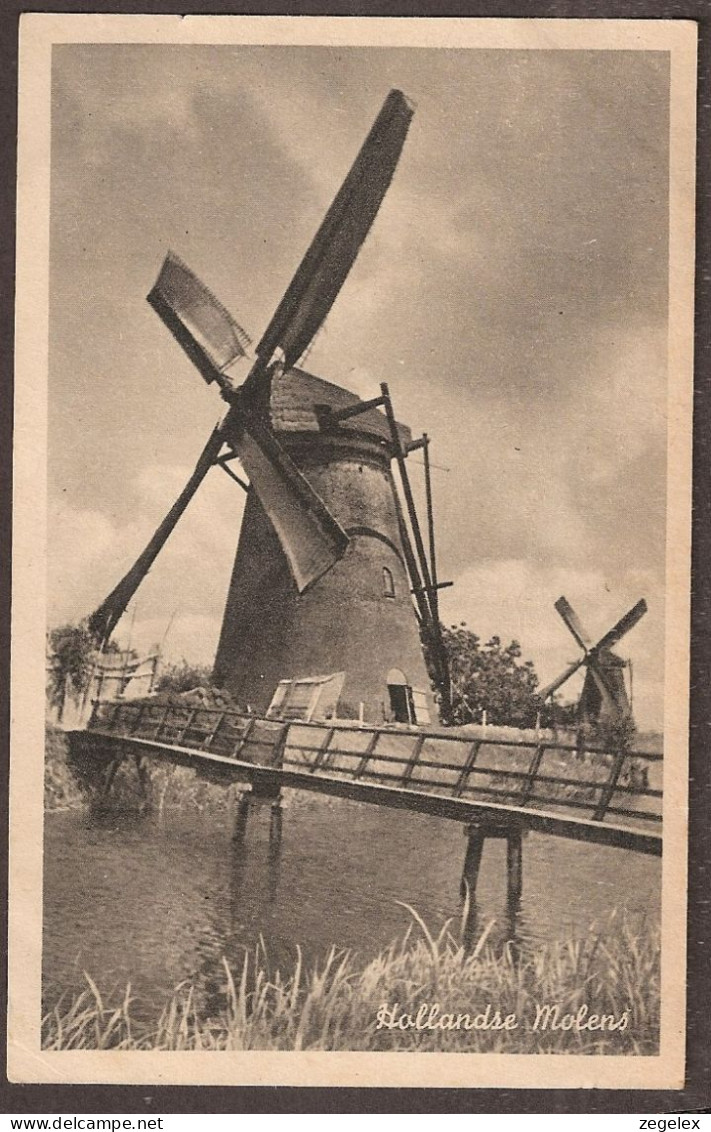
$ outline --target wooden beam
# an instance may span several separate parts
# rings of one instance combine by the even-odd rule
[[[312,773],[321,768],[322,765],[328,751],[329,746],[336,729],[332,727],[327,730],[319,748],[316,753],[316,756],[312,764],[311,769]]]
[[[399,436],[397,425],[387,383],[382,383],[381,388],[384,404],[392,438],[395,458],[400,472],[400,476],[417,552],[420,567],[427,591],[432,589],[432,581],[426,556],[419,523],[406,464],[405,455]]]
[[[405,767],[402,777],[402,782],[403,786],[409,783],[421,753],[425,740],[425,736],[419,735],[416,740],[411,754]]]
[[[471,826],[467,832],[467,846],[460,888],[462,898],[468,897],[471,903],[475,901],[477,884],[484,844],[484,834],[477,826]]]
[[[433,593],[439,590],[452,587],[454,583],[451,581],[445,581],[443,582],[438,582],[434,585],[428,591],[426,587],[421,587],[422,590],[429,593]],[[411,589],[411,593],[415,594],[415,591]]]
[[[269,851],[270,861],[272,862],[279,857],[281,849],[283,818],[281,802],[278,800],[271,804],[270,815],[269,838]]]
[[[321,428],[334,427],[343,421],[381,407],[384,403],[383,395],[339,409],[332,409],[330,405],[316,403],[313,407],[314,411]]]
[[[430,595],[434,616],[439,624],[438,589],[436,556],[431,477],[429,457],[429,436],[425,433],[422,438],[424,450],[423,454],[425,475],[426,506],[429,542],[430,564],[430,571],[433,589]]]
[[[354,772],[354,778],[357,779],[361,777],[376,748],[380,735],[379,731],[374,731],[371,735],[369,742],[358,763]]]
[[[523,847],[522,840],[522,832],[520,829],[509,832],[507,839],[507,901],[509,905],[517,905],[520,901],[522,890]]]
[[[408,442],[404,447],[404,452],[407,457],[411,452],[416,451],[422,448],[426,448],[429,442],[427,434],[423,434],[423,436],[415,440]]]
[[[393,483],[393,495],[399,531],[404,555],[411,586],[411,593],[415,597],[419,624],[427,628],[430,620],[430,614],[429,607],[425,599],[426,589],[423,585],[419,570],[402,510],[402,508],[395,484]]]
[[[240,796],[235,817],[235,822],[233,832],[233,840],[237,842],[243,842],[245,838],[250,811],[250,802],[248,793],[246,792]]]
[[[610,774],[607,781],[602,787],[599,802],[594,814],[594,821],[602,821],[613,796],[620,775],[625,761],[629,756],[630,752],[625,747],[621,747],[617,753],[611,767]]]
[[[476,761],[481,745],[481,740],[474,740],[468,752],[465,763],[462,769],[454,791],[456,797],[461,796],[467,784],[468,779]]]
[[[228,460],[236,459],[235,455],[230,457],[218,460],[217,463],[227,475],[243,489],[247,494],[250,489],[249,483],[236,474],[228,465]]]
[[[211,731],[207,733],[201,745],[203,749],[209,750],[219,731],[225,719],[226,713],[224,710],[219,713],[217,719]]]
[[[252,731],[256,722],[256,718],[251,718],[246,723],[244,730],[235,743],[233,750],[233,757],[236,758],[242,751],[249,739]]]
[[[431,643],[441,698],[446,714],[450,703],[449,671],[446,652],[441,634],[436,601],[432,599],[433,584],[425,551],[406,464],[405,454],[401,444],[389,390],[387,383],[381,383],[381,391],[392,440],[395,458],[397,462],[402,486],[419,561],[419,567],[424,583],[422,592],[414,594],[419,605],[423,625]],[[419,579],[412,582],[413,589],[417,590],[420,584]]]
[[[102,797],[106,798],[109,793],[115,777],[122,761],[121,754],[114,758],[109,767],[109,770],[102,788]]]
[[[534,790],[536,778],[538,774],[543,757],[547,748],[545,743],[541,743],[535,750],[526,777],[523,781],[522,792],[522,804],[526,804]]]

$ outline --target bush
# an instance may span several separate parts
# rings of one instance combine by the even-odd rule
[[[212,672],[211,667],[204,665],[192,665],[184,659],[178,663],[164,666],[161,671],[155,689],[158,693],[171,692],[179,694],[210,685]]]

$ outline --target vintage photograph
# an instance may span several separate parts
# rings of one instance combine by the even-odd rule
[[[370,21],[210,19],[180,29],[168,18],[37,17],[25,24],[21,59],[18,409],[15,640],[15,678],[35,667],[16,701],[12,788],[33,799],[33,818],[13,817],[10,1058],[17,1080],[174,1081],[352,1082],[360,1053],[382,1066],[380,1082],[501,1084],[679,1084],[683,1077],[688,562],[694,105],[694,31],[689,25],[569,21],[566,32],[535,21],[401,21]]]

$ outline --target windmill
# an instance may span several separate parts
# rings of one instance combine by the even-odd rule
[[[362,718],[381,719],[390,712],[407,723],[426,720],[430,694],[420,637],[429,651],[441,698],[447,700],[449,681],[437,610],[437,583],[434,558],[427,559],[406,466],[408,452],[427,445],[427,437],[413,442],[409,430],[396,421],[388,388],[382,384],[380,397],[366,401],[297,367],[335,300],[366,237],[393,176],[413,113],[405,95],[395,90],[389,94],[360,151],[255,350],[246,379],[238,386],[233,373],[238,362],[249,357],[249,337],[216,297],[175,254],[168,252],[148,301],[208,384],[216,382],[228,408],[209,438],[183,491],[131,569],[88,620],[98,640],[105,643],[211,466],[220,466],[247,491],[247,499],[212,680],[258,711],[266,709],[280,680],[344,672],[347,705]],[[405,507],[401,501],[390,465],[396,460]],[[238,459],[249,484],[229,466]],[[427,505],[432,545],[431,508]]]
[[[580,659],[570,664],[558,677],[539,692],[541,699],[545,701],[567,682],[570,677],[582,667],[586,670],[578,711],[579,722],[584,725],[599,722],[616,722],[631,718],[631,705],[624,682],[624,668],[628,663],[612,651],[613,647],[637,624],[647,610],[646,600],[642,599],[633,607],[606,633],[596,643],[585,630],[579,618],[565,597],[561,596],[555,603],[556,609],[583,653]]]

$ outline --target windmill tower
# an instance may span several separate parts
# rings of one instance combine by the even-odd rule
[[[214,669],[214,682],[230,690],[239,702],[263,713],[281,681],[343,673],[344,682],[338,713],[374,721],[428,722],[433,705],[420,639],[426,643],[442,700],[448,695],[448,675],[439,622],[430,506],[430,558],[425,553],[406,466],[407,452],[428,442],[411,440],[409,430],[396,421],[387,385],[369,402],[296,367],[328,313],[373,222],[394,173],[413,112],[403,93],[391,90],[363,146],[255,351],[246,379],[237,386],[233,369],[249,355],[250,339],[228,311],[178,257],[170,252],[147,299],[208,384],[215,381],[229,407],[203,449],[187,485],[134,565],[88,621],[99,640],[106,641],[210,467],[220,466],[247,491],[247,500]],[[404,507],[391,468],[396,460]],[[250,483],[231,469],[237,459]]]
[[[303,593],[299,593],[278,538],[256,493],[249,492],[215,663],[214,683],[230,690],[238,701],[265,711],[280,680],[340,672],[346,675],[338,713],[377,722],[398,712],[396,687],[404,686],[423,696],[418,705],[422,723],[432,709],[428,680],[412,605],[411,589],[399,527],[396,488],[390,466],[395,453],[386,416],[374,408],[345,419],[339,427],[320,427],[328,412],[360,408],[357,397],[296,368],[272,381],[271,426],[293,461],[309,481],[350,540],[343,556]],[[400,424],[396,433],[403,449],[410,440],[409,431]]]
[[[567,682],[570,677],[583,666],[586,671],[578,708],[578,719],[580,726],[601,723],[615,723],[632,718],[632,710],[624,679],[625,667],[630,664],[611,650],[638,622],[648,609],[643,598],[595,643],[587,632],[576,613],[563,595],[555,604],[556,609],[583,653],[580,659],[572,664],[553,681],[539,692],[540,697],[545,701]]]

